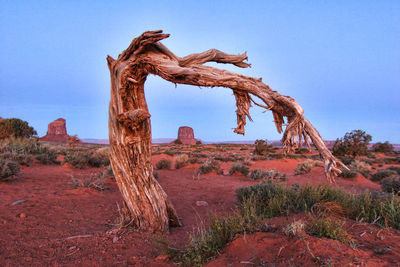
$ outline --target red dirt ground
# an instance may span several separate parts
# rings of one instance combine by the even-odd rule
[[[69,184],[72,176],[87,176],[103,170],[94,168],[83,170],[74,169],[69,166],[49,166],[36,163],[31,166],[23,168],[17,180],[7,183],[0,183],[0,266],[169,266],[173,264],[159,260],[160,251],[154,241],[157,237],[147,234],[133,232],[117,233],[113,230],[119,218],[118,207],[122,199],[115,182],[110,177],[107,182],[108,190],[101,192],[86,188],[75,189]],[[225,248],[224,253],[207,266],[246,266],[263,265],[286,266],[292,265],[312,266],[330,262],[335,266],[395,266],[400,258],[400,232],[392,229],[383,229],[367,224],[358,224],[351,220],[347,221],[346,226],[355,241],[354,247],[330,239],[307,236],[304,240],[286,237],[280,229],[289,222],[302,215],[298,215],[287,218],[274,218],[267,222],[276,226],[276,232],[260,233],[239,236]],[[169,196],[184,224],[183,227],[171,229],[171,233],[166,237],[175,247],[183,247],[193,230],[206,222],[211,212],[224,213],[231,211],[237,205],[234,192],[236,188],[258,183],[240,175],[228,176],[213,174],[200,176],[199,180],[193,178],[194,171],[198,168],[198,164],[193,164],[178,170],[158,170],[160,183]],[[285,159],[253,162],[251,168],[274,169],[288,174],[288,184],[298,183],[302,184],[309,183],[315,184],[326,183],[322,168],[314,168],[310,173],[296,177],[292,173],[300,160]],[[367,189],[379,190],[379,185],[358,175],[355,179],[339,180],[338,185],[352,191],[361,191]],[[383,255],[378,254],[374,251],[390,246],[390,251]],[[161,158],[173,158],[166,155],[154,155],[153,164]],[[208,206],[197,206],[195,201],[206,201]],[[233,162],[221,163],[226,170]],[[27,200],[15,205],[11,204],[19,200]]]

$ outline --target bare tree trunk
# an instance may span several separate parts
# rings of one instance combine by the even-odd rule
[[[218,86],[231,88],[235,96],[237,107],[237,117],[238,125],[234,132],[244,135],[244,127],[246,123],[246,117],[251,118],[249,112],[251,102],[272,111],[277,129],[280,134],[283,130],[284,118],[288,118],[282,141],[286,153],[302,144],[303,140],[310,146],[310,138],[325,161],[325,172],[329,181],[334,182],[334,176],[340,173],[340,167],[346,167],[330,153],[318,132],[303,115],[303,110],[293,98],[281,95],[262,82],[262,78],[256,79],[225,70],[202,65],[207,62],[229,63],[244,68],[249,66],[246,54],[238,55],[230,55],[214,49],[198,54],[192,54],[182,58],[175,55],[158,41],[169,37],[161,31],[151,31],[145,33],[133,40],[129,47],[115,60],[108,55],[107,59],[111,77],[111,99],[109,115],[109,134],[111,149],[111,162],[116,178],[132,220],[138,229],[168,232],[168,226],[180,224],[174,208],[168,200],[165,193],[153,176],[151,157],[151,129],[150,118],[144,93],[144,83],[148,74],[154,74],[174,83],[213,87]],[[258,104],[252,99],[251,95],[258,97],[265,104]]]

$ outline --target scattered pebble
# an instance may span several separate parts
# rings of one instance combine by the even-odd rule
[[[171,255],[160,255],[158,256],[157,256],[155,260],[157,261],[155,262],[167,262],[169,260],[170,256]]]
[[[11,204],[12,206],[17,205],[21,203],[28,201],[26,200],[18,200],[16,201]]]
[[[208,206],[208,203],[205,201],[196,201],[196,206]]]

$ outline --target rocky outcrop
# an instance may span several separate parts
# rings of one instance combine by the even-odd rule
[[[0,116],[0,123],[3,119],[2,116],[1,118]]]
[[[194,132],[192,128],[187,126],[183,126],[179,128],[178,133],[178,138],[182,143],[183,144],[187,144],[192,145],[196,144],[197,140],[194,137]]]
[[[60,118],[48,124],[48,130],[46,136],[45,136],[39,139],[42,141],[62,142],[67,142],[69,137],[67,133],[66,126],[66,120],[62,118]]]

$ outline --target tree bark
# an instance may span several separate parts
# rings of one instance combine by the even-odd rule
[[[334,182],[334,178],[340,171],[340,167],[347,168],[331,154],[318,132],[303,115],[303,110],[293,98],[279,94],[259,79],[252,78],[229,71],[202,65],[207,62],[229,63],[242,68],[249,67],[246,54],[238,55],[230,55],[214,49],[202,53],[192,54],[182,58],[178,57],[158,41],[170,36],[159,31],[149,31],[134,39],[128,48],[120,54],[117,60],[107,56],[111,77],[111,100],[109,114],[109,136],[111,148],[111,164],[119,187],[133,223],[139,229],[166,232],[171,225],[180,225],[177,215],[162,188],[154,178],[151,157],[151,131],[150,116],[144,94],[144,84],[148,74],[154,74],[174,83],[213,87],[217,86],[231,88],[235,96],[237,108],[236,112],[238,125],[234,132],[244,134],[244,127],[246,123],[246,117],[251,118],[249,112],[252,103],[272,111],[276,127],[279,133],[283,131],[282,127],[287,117],[287,125],[284,131],[282,140],[285,153],[303,144],[303,139],[309,147],[310,139],[318,150],[325,161],[325,172],[329,182]],[[258,97],[264,104],[256,103],[250,95]]]

